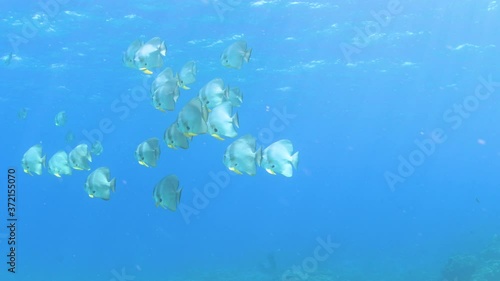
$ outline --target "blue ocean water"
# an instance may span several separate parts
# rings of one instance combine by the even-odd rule
[[[500,280],[499,199],[500,136],[497,127],[500,86],[499,10],[497,1],[287,1],[275,0],[107,1],[51,0],[15,2],[3,0],[2,5],[1,77],[2,167],[6,177],[1,194],[0,280],[204,280],[467,281]],[[289,139],[301,156],[293,177],[272,176],[260,167],[256,176],[234,174],[223,165],[222,155],[233,139],[220,141],[208,135],[195,136],[188,150],[171,150],[162,141],[160,159],[157,168],[140,167],[133,155],[138,144],[151,137],[163,138],[164,130],[175,120],[180,109],[211,79],[221,77],[230,87],[239,87],[245,96],[242,106],[236,109],[240,120],[238,135],[253,134],[261,148],[281,139]],[[165,40],[168,50],[163,65],[177,71],[189,60],[197,61],[198,77],[190,90],[182,90],[175,112],[160,112],[152,107],[148,89],[158,71],[149,76],[122,64],[122,54],[136,38],[145,41],[157,36]],[[41,144],[48,158],[61,149],[68,152],[77,144],[100,139],[104,148],[102,155],[94,156],[91,171],[74,171],[72,175],[56,178],[44,170],[42,176],[23,174],[20,158],[32,145]],[[153,186],[168,174],[177,174],[183,189],[180,208],[175,213],[155,206],[152,196]],[[89,198],[84,189],[86,178],[93,169],[106,166],[118,183],[110,201]],[[7,205],[7,169],[16,169],[16,190],[15,273],[9,272],[10,236]],[[219,59],[226,46],[243,39],[253,49],[251,60],[240,69],[223,68]],[[66,126],[55,127],[54,116],[64,109],[69,116]],[[72,142],[65,140],[69,131],[75,136]],[[26,119],[17,115],[25,107]]]

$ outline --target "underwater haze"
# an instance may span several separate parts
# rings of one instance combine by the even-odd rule
[[[3,187],[0,191],[0,281],[203,281],[500,281],[500,130],[497,123],[500,118],[500,7],[496,0],[431,1],[395,0],[358,1],[210,0],[167,0],[109,1],[58,0],[20,1],[1,0],[0,40],[0,104]],[[187,126],[183,121],[196,122],[197,133],[181,131],[177,137],[189,140],[189,147],[173,149],[163,140],[166,128]],[[198,100],[202,92],[213,102],[219,98],[229,103],[229,89],[240,89],[242,104],[231,103],[232,112],[212,109]],[[176,109],[164,111],[155,101],[155,86],[166,82]],[[195,81],[183,89],[178,74],[190,60],[196,64]],[[207,124],[221,124],[226,134],[235,131],[238,136],[220,136],[201,129]],[[48,161],[59,150],[70,154],[68,163]],[[86,144],[87,155],[72,153],[79,144]],[[91,176],[99,167],[108,167],[109,175]],[[204,87],[217,78],[223,79],[223,87]],[[179,186],[161,180],[171,174],[179,180]],[[159,145],[138,146],[151,138],[159,139]],[[70,175],[53,172],[55,167],[66,167]],[[160,78],[167,67],[177,76]],[[102,144],[102,153],[89,152],[95,144]],[[238,169],[255,166],[255,176]],[[225,156],[235,157],[238,166],[231,166]],[[248,141],[232,146],[233,142],[254,138],[255,147]],[[193,100],[202,105],[188,110]]]

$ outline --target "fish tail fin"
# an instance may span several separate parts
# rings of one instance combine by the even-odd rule
[[[240,91],[238,91],[237,98],[240,102],[241,103],[243,103],[243,93]]]
[[[235,113],[232,118],[232,121],[235,127],[238,128],[239,128],[239,118],[238,113]]]
[[[299,157],[299,152],[297,152],[291,156],[291,162],[294,168],[297,169],[298,165]]]
[[[110,182],[110,187],[113,192],[115,192],[116,186],[116,178],[113,178]]]
[[[167,48],[164,41],[163,40],[159,48],[160,53],[162,56],[166,56],[167,50]]]
[[[255,156],[255,158],[258,166],[261,166],[262,156],[262,148],[260,148],[256,151]]]
[[[248,63],[251,56],[252,50],[252,48],[251,48],[247,49],[247,50],[244,55],[244,59],[246,63],[247,62]]]
[[[43,167],[46,167],[46,155],[44,155],[43,157],[42,155],[41,162],[42,163]]]
[[[180,203],[181,196],[183,188],[182,190],[182,188],[178,190],[176,194],[176,202],[179,203]]]

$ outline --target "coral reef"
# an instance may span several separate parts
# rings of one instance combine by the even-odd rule
[[[500,281],[500,238],[496,234],[488,247],[483,250],[476,256],[466,256],[462,255],[454,256],[449,259],[442,272],[442,277],[449,281]]]
[[[455,256],[451,257],[443,270],[442,274],[445,280],[460,281],[472,281],[472,275],[476,272],[478,264],[477,258],[473,256],[462,256],[458,255],[460,256]]]
[[[500,260],[500,237],[497,236],[499,235],[495,235],[491,244],[485,249],[480,253],[480,258],[486,260]]]
[[[491,260],[486,262],[485,261],[484,265],[479,268],[477,272],[473,275],[472,280],[473,281],[499,281],[500,279],[500,260]]]

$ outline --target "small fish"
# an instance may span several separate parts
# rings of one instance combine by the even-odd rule
[[[68,131],[65,137],[66,144],[67,143],[69,144],[73,142],[75,138],[74,134],[70,131]]]
[[[135,56],[135,55],[140,48],[141,48],[144,43],[141,40],[137,39],[131,43],[127,49],[123,54],[122,60],[125,66],[132,68],[136,68],[135,61],[134,62]]]
[[[173,72],[171,68],[168,67],[161,72],[160,72],[154,80],[151,86],[151,94],[152,94],[159,88],[165,85],[166,83],[173,82],[177,83],[177,78],[175,77]]]
[[[237,131],[234,129],[239,127],[239,121],[237,112],[232,117],[231,115],[232,109],[231,102],[227,101],[214,108],[209,114],[207,123],[208,129],[209,134],[215,138],[221,140],[225,140],[221,137],[228,137],[232,138],[237,136]]]
[[[13,57],[13,53],[11,51],[9,54],[2,57],[1,58],[5,64],[6,65],[10,65],[11,62]]]
[[[69,163],[68,156],[68,154],[64,151],[58,151],[49,159],[48,166],[48,172],[53,175],[57,177],[61,177],[61,175],[71,175],[72,173],[72,169]]]
[[[161,151],[160,152],[159,141],[157,138],[151,138],[139,144],[135,152],[135,156],[139,164],[148,167],[156,167]]]
[[[171,211],[176,211],[178,205],[180,201],[182,190],[182,188],[179,188],[179,181],[176,175],[170,175],[163,178],[160,182],[155,185],[153,192],[153,198],[155,202],[156,207],[160,206]]]
[[[194,83],[196,80],[196,76],[197,72],[196,63],[193,61],[189,61],[183,66],[181,70],[177,75],[177,82],[179,87],[184,89],[187,90],[191,88],[187,87],[187,85]]]
[[[159,68],[163,66],[163,57],[166,55],[167,49],[164,42],[158,37],[154,37],[140,47],[135,54],[134,61],[137,68],[138,68],[146,74],[152,74],[151,69],[155,68]]]
[[[152,102],[154,107],[158,110],[163,112],[168,111],[175,111],[175,106],[180,94],[179,88],[176,82],[170,81],[157,88],[157,90],[153,93],[152,98]]]
[[[251,56],[252,50],[251,48],[247,48],[247,43],[243,39],[232,44],[224,50],[221,56],[220,60],[222,65],[229,68],[233,68],[240,69],[245,61],[248,63]]]
[[[243,95],[238,87],[234,87],[229,89],[229,100],[231,103],[233,107],[239,107],[243,102]]]
[[[226,167],[230,170],[240,175],[246,173],[252,176],[256,174],[257,167],[256,163],[260,163],[261,159],[261,149],[256,149],[256,140],[253,136],[249,135],[245,135],[236,140],[227,147],[223,158],[223,162]]]
[[[67,116],[65,111],[60,111],[55,117],[55,125],[58,126],[64,126],[66,124],[67,120]]]
[[[187,137],[179,130],[178,125],[176,120],[174,123],[173,123],[165,130],[164,135],[164,140],[168,147],[172,149],[182,148],[184,149],[188,149],[189,147],[189,140],[192,138]]]
[[[103,152],[103,147],[100,141],[95,141],[92,145],[91,149],[91,153],[98,156],[99,155]]]
[[[69,156],[69,162],[71,167],[76,170],[90,170],[90,164],[92,161],[91,153],[90,152],[87,144],[80,144],[70,151]]]
[[[43,152],[42,145],[38,144],[36,144],[27,150],[24,154],[22,160],[23,171],[28,174],[32,176],[32,173],[39,175],[43,174],[42,173],[42,167],[45,167],[46,156],[41,154],[43,154]]]
[[[104,200],[109,200],[111,192],[115,192],[116,180],[115,178],[111,179],[110,174],[109,168],[105,167],[100,167],[91,173],[87,178],[85,185],[85,190],[90,198],[100,198]]]
[[[276,142],[270,145],[263,150],[262,156],[262,160],[260,166],[266,170],[270,174],[274,175],[281,174],[287,177],[291,177],[293,174],[293,168],[297,168],[298,163],[299,159],[299,153],[297,152],[292,155],[293,151],[293,146],[290,140],[285,139]]]
[[[198,96],[202,103],[206,108],[210,110],[214,108],[224,102],[228,100],[229,90],[227,87],[225,89],[223,80],[220,78],[215,78],[207,83],[199,92]]]
[[[204,107],[199,99],[195,97],[188,102],[181,110],[178,115],[177,122],[179,130],[187,137],[192,137],[197,135],[206,133],[208,128],[206,122],[208,113]]]
[[[18,111],[18,118],[22,120],[26,119],[28,114],[28,109],[24,107],[22,108]]]

